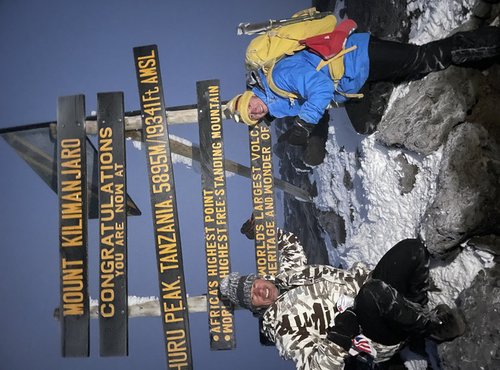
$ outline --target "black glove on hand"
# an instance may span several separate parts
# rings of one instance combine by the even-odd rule
[[[349,308],[335,317],[335,325],[331,328],[330,328],[328,333],[327,338],[343,348],[347,351],[351,348],[352,344],[352,339],[360,334],[360,329],[356,314]]]
[[[289,144],[294,145],[300,146],[304,146],[307,144],[307,140],[313,130],[315,126],[314,124],[310,124],[304,121],[297,116],[294,121],[293,126],[278,139],[278,142],[283,142],[281,141],[287,140]]]
[[[255,223],[254,214],[252,213],[251,217],[243,224],[240,230],[241,233],[245,235],[248,239],[252,240],[255,239]]]

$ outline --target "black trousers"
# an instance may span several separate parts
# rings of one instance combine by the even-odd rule
[[[370,39],[368,53],[369,51],[370,66],[368,82],[375,82],[382,81],[398,83],[421,79],[430,72],[437,71],[447,68],[451,63],[451,53],[447,51],[449,45],[441,40],[432,42],[421,46],[417,45],[379,39],[372,36]]]
[[[427,292],[429,285],[429,253],[420,239],[407,239],[398,243],[385,254],[374,269],[371,279],[363,285],[355,300],[354,309],[363,334],[379,343],[389,345],[396,344],[412,336],[423,335],[428,327],[430,316],[429,311],[426,306],[428,302]]]
[[[421,79],[431,72],[443,70],[452,65],[484,69],[499,61],[500,49],[500,27],[483,27],[475,30],[457,33],[449,37],[422,45],[417,45],[379,39],[371,36],[368,49],[370,64],[368,82],[375,82],[382,81],[398,83]]]

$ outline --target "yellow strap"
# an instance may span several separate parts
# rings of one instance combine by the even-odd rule
[[[343,58],[345,54],[352,51],[356,49],[357,47],[358,46],[354,45],[350,47],[341,51],[333,57],[327,60],[322,60],[318,65],[316,68],[317,71],[321,70],[325,65],[333,65],[342,64],[342,74],[339,79],[334,77],[336,76],[332,76],[333,78],[338,80],[342,77],[344,68],[343,67]]]
[[[275,84],[273,79],[272,78],[272,74],[274,67],[276,63],[273,63],[269,68],[269,69],[266,75],[266,80],[268,84],[268,85],[273,92],[282,97],[288,98],[292,104],[298,97],[296,94],[286,91],[280,88]]]
[[[346,49],[344,49],[333,57],[328,60],[322,60],[315,69],[318,71],[326,65],[328,65],[329,72],[331,77],[334,82],[335,89],[337,93],[348,98],[362,98],[365,96],[360,93],[355,93],[353,94],[349,93],[345,93],[337,89],[338,84],[340,80],[343,76],[345,72],[344,59],[345,54],[354,50],[358,47],[354,45]]]
[[[360,99],[364,97],[364,94],[360,93],[345,93],[336,89],[336,92],[339,94],[348,98],[358,98]]]

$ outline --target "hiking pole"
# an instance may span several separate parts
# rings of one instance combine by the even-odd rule
[[[263,33],[272,29],[287,25],[309,20],[320,19],[332,14],[331,12],[317,12],[319,13],[307,14],[296,17],[279,20],[269,20],[265,22],[255,23],[239,23],[237,30],[237,35],[252,35],[258,33]]]

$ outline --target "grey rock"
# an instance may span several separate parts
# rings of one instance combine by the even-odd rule
[[[500,272],[500,266],[496,268],[484,271],[479,274],[468,289],[464,290],[457,299],[457,307],[463,312],[468,327],[465,335],[450,342],[439,345],[438,350],[441,360],[441,368],[446,369],[468,370],[487,369],[491,370],[500,368],[500,285],[498,284]]]
[[[425,239],[429,249],[434,255],[442,256],[465,240],[473,236],[488,232],[499,233],[498,221],[500,217],[500,189],[498,185],[500,176],[500,148],[483,126],[467,123],[459,126],[451,132],[444,148],[440,171],[437,178],[438,188],[436,198],[427,210],[421,228],[421,232]]]
[[[473,15],[478,18],[483,19],[487,19],[490,17],[491,13],[491,4],[481,1],[477,1],[479,2],[476,2],[472,10]]]
[[[406,6],[406,2],[402,1],[386,0],[371,1],[361,0],[346,0],[345,3],[347,10],[347,16],[357,22],[359,31],[364,32],[371,32],[374,36],[387,38],[394,40],[407,41],[410,29],[410,17],[407,12]]]
[[[478,250],[484,251],[495,255],[500,257],[500,235],[496,235],[490,234],[491,235],[475,236],[467,241],[467,245],[473,247]]]
[[[320,211],[318,215],[318,219],[321,226],[328,234],[331,241],[335,243],[334,247],[339,244],[345,243],[346,232],[345,231],[345,223],[344,219],[333,211]]]
[[[405,95],[400,97],[395,100],[378,126],[378,131],[375,135],[378,141],[388,146],[404,147],[417,153],[430,154],[444,143],[449,133],[457,124],[464,122],[466,115],[476,102],[479,86],[478,80],[481,80],[482,76],[480,72],[476,70],[450,67],[446,70],[436,73],[432,73],[422,80],[413,82],[408,86],[409,92]]]
[[[407,157],[403,154],[401,154],[396,157],[396,161],[400,166],[402,171],[401,176],[399,180],[399,185],[401,190],[400,193],[401,195],[410,193],[414,187],[416,179],[416,175],[419,173],[418,166],[409,163]]]
[[[353,188],[353,182],[352,177],[350,174],[347,170],[344,170],[344,172],[343,183],[346,188],[347,189],[352,190]]]

